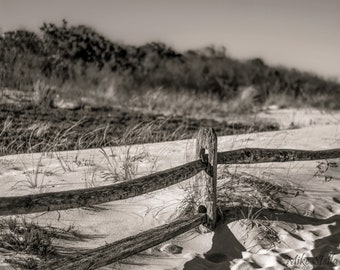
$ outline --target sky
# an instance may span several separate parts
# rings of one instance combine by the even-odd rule
[[[269,65],[281,65],[315,73],[327,78],[340,80],[340,0],[91,0],[0,0],[0,26],[3,32],[23,28],[29,30],[38,31],[43,22],[51,22],[61,24],[63,17],[72,25],[83,24],[90,26],[113,41],[139,45],[152,41],[164,42],[179,50],[195,49],[210,45],[225,46],[229,56],[240,59],[246,59],[260,57]]]

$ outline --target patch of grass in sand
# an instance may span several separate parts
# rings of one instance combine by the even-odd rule
[[[81,139],[86,137],[90,134],[83,134],[78,143],[78,152],[70,159],[67,152],[63,153],[57,152],[59,144],[64,142],[64,139],[68,140],[68,135],[74,132],[70,131],[82,123],[80,121],[63,132],[59,132],[50,143],[47,143],[42,149],[44,150],[37,159],[32,155],[32,163],[28,165],[26,161],[22,160],[22,164],[24,168],[24,173],[25,179],[19,181],[12,186],[12,190],[19,189],[31,189],[41,193],[49,187],[44,182],[45,176],[51,176],[53,172],[43,170],[42,160],[51,157],[56,157],[61,169],[65,173],[73,172],[78,168],[82,166],[86,166],[83,176],[84,183],[86,188],[98,186],[98,177],[105,181],[110,181],[114,183],[121,181],[126,181],[134,179],[138,172],[139,163],[147,161],[150,163],[147,169],[148,173],[152,173],[156,171],[158,157],[151,157],[144,146],[140,146],[137,150],[133,144],[143,141],[147,142],[171,139],[178,137],[177,130],[170,134],[154,131],[161,130],[162,122],[154,121],[145,125],[139,124],[127,129],[120,138],[115,139],[112,144],[121,146],[119,147],[99,148],[101,154],[105,159],[107,171],[99,171],[97,166],[94,163],[94,156],[84,160],[79,157],[80,151],[84,146]],[[36,128],[40,130],[41,125],[37,125],[32,131],[29,137],[42,135],[44,132],[36,132]],[[96,137],[100,146],[100,141],[105,141],[106,132],[104,131],[101,138]],[[36,147],[31,145],[29,152]]]
[[[198,202],[195,192],[193,181],[192,179],[191,181],[189,181],[184,183],[180,183],[179,186],[184,192],[184,195],[182,199],[177,207],[178,217],[191,216],[197,213],[199,205]]]
[[[0,227],[2,231],[1,236],[0,247],[12,251],[22,252],[24,251],[29,254],[36,255],[40,257],[47,257],[56,253],[56,251],[52,244],[51,237],[51,232],[45,230],[33,223],[29,223],[24,219],[20,221],[17,219],[5,219],[0,221]]]
[[[138,169],[138,163],[143,161],[147,156],[147,152],[140,152],[132,154],[131,146],[126,146],[128,147],[124,147],[122,156],[112,147],[109,148],[109,152],[102,148],[100,148],[100,152],[105,159],[107,165],[108,173],[102,173],[102,175],[106,181],[110,180],[114,183],[122,181],[128,181],[134,179],[137,173]]]
[[[162,114],[148,113],[138,111],[106,107],[72,110],[47,108],[34,105],[12,105],[6,104],[0,107],[0,129],[1,138],[0,145],[0,156],[13,154],[26,153],[64,151],[103,147],[126,144],[137,144],[169,141],[193,138],[201,126],[214,127],[218,135],[228,135],[260,131],[279,130],[278,124],[257,120],[255,116],[243,123],[231,123],[209,119],[206,113],[200,119],[179,115],[172,115],[166,116]],[[189,96],[181,107],[185,110],[185,104],[189,107]],[[208,108],[201,105],[197,105],[203,111],[207,112]]]
[[[281,203],[280,198],[290,195],[296,194],[297,190],[289,186],[274,184],[250,174],[234,172],[229,171],[228,165],[222,165],[218,171],[217,194],[217,209],[219,217],[223,223],[226,217],[223,214],[225,209],[234,209],[238,212],[229,221],[235,220],[239,222],[241,226],[245,228],[247,232],[253,231],[252,235],[255,235],[253,241],[260,242],[264,247],[271,248],[280,242],[280,238],[278,232],[276,231],[274,222],[264,219],[261,212],[265,209],[276,209],[282,211],[287,211],[286,207]],[[184,196],[178,207],[178,216],[188,216],[196,214],[198,209],[198,205],[193,183],[189,182],[179,186],[184,190]],[[202,233],[203,230],[199,229],[198,232]]]
[[[9,263],[14,267],[18,267],[22,269],[37,269],[38,263],[42,260],[59,258],[62,256],[69,255],[76,251],[69,250],[60,246],[56,242],[56,240],[60,239],[68,241],[82,241],[91,237],[80,233],[71,225],[65,229],[61,229],[48,226],[43,227],[33,222],[29,222],[23,218],[22,219],[14,218],[4,218],[0,220],[0,246],[5,256],[5,261]]]
[[[42,160],[44,156],[44,153],[42,153],[39,158],[36,164],[32,155],[32,169],[29,169],[26,165],[24,161],[22,161],[22,164],[24,168],[24,172],[23,173],[25,177],[25,179],[24,180],[20,180],[14,184],[11,188],[12,190],[19,189],[27,188],[41,192],[46,188],[46,184],[45,186],[44,181],[45,176],[50,174],[52,172],[47,172],[42,171],[41,167],[42,165]]]
[[[250,231],[254,237],[251,242],[259,243],[266,248],[272,248],[281,241],[278,233],[275,227],[275,222],[263,218],[262,211],[266,209],[274,209],[282,211],[287,211],[287,207],[281,202],[281,198],[288,196],[296,196],[297,192],[297,189],[287,185],[287,186],[272,183],[264,179],[262,179],[253,175],[244,173],[230,172],[227,165],[224,165],[219,176],[220,181],[218,181],[218,205],[221,209],[226,208],[235,208],[239,212],[236,218],[242,227],[244,227],[248,233],[246,233],[246,238]]]
[[[291,193],[290,192],[289,187],[277,184],[275,184],[250,174],[244,172],[240,173],[236,171],[230,173],[228,165],[222,166],[218,175],[218,185],[217,190],[218,198],[218,203],[222,205],[235,206],[248,206],[264,208],[283,208],[283,206],[280,202],[280,197]]]
[[[3,145],[1,150],[0,155],[5,155],[21,153],[28,153],[41,152],[48,153],[60,150],[67,150],[67,147],[71,148],[70,145],[71,143],[75,148],[84,149],[90,146],[89,140],[84,140],[84,138],[90,134],[79,134],[75,135],[74,129],[81,125],[83,118],[75,123],[64,128],[62,126],[57,130],[53,129],[51,133],[51,123],[43,122],[35,122],[25,129],[18,128],[16,136],[12,139],[10,143]],[[8,130],[8,125],[5,125],[1,133],[5,135]],[[96,133],[97,129],[91,132]],[[100,135],[105,137],[105,133]]]
[[[261,246],[268,249],[274,247],[281,242],[279,234],[276,230],[274,225],[272,221],[262,220],[257,219],[261,214],[262,209],[258,210],[254,212],[252,207],[249,207],[247,213],[241,212],[243,219],[240,220],[240,225],[246,227],[246,231],[255,231],[256,232],[254,237],[255,238],[251,240],[255,243],[261,243]]]
[[[102,172],[101,174],[105,181],[110,181],[115,183],[122,181],[127,181],[131,180],[135,178],[138,172],[139,163],[144,162],[151,159],[149,154],[143,145],[136,148],[131,145],[138,141],[150,141],[153,133],[152,123],[146,126],[138,125],[132,128],[126,130],[122,137],[117,141],[117,145],[123,145],[120,147],[109,147],[106,151],[104,148],[100,148],[100,152],[105,159],[108,172]],[[152,161],[148,169],[148,173],[152,173],[156,170],[158,157],[152,159]]]

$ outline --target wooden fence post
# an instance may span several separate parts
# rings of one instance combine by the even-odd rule
[[[214,229],[216,224],[216,218],[217,214],[216,205],[217,197],[216,193],[217,181],[217,137],[214,129],[210,128],[201,128],[198,133],[196,145],[196,157],[202,161],[207,164],[206,170],[201,172],[196,175],[194,183],[194,188],[195,198],[199,206],[198,212],[207,212],[207,224],[204,225],[210,229]]]

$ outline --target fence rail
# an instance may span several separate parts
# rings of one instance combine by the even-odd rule
[[[20,196],[4,197],[0,197],[0,216],[62,210],[99,204],[117,200],[125,199],[158,190],[184,181],[194,176],[202,170],[208,170],[207,164],[203,162],[209,155],[203,154],[202,160],[198,160],[163,171],[122,183],[85,189],[80,189],[58,192],[52,192]],[[249,148],[241,149],[217,153],[217,164],[247,164],[256,163],[279,162],[301,161],[340,158],[340,149],[323,150],[313,151],[305,150],[283,149]]]
[[[244,164],[257,163],[280,162],[303,161],[328,159],[340,158],[340,149],[334,149],[313,151],[307,150],[283,149],[256,148],[255,148],[246,148],[242,149],[234,150],[231,151],[221,152],[217,154],[217,164]]]
[[[340,149],[335,149],[312,151],[305,150],[285,149],[248,148],[217,153],[217,138],[213,129],[201,129],[197,138],[196,153],[198,160],[173,168],[142,177],[126,182],[105,186],[90,188],[22,196],[0,197],[0,216],[70,209],[125,199],[158,190],[181,182],[195,176],[194,186],[196,199],[200,204],[197,214],[192,217],[178,219],[171,223],[141,233],[95,249],[90,250],[80,255],[55,262],[42,263],[39,269],[93,269],[110,264],[166,241],[199,225],[203,224],[213,230],[216,222],[216,194],[217,164],[242,164],[276,162],[301,161],[340,158]]]
[[[119,200],[125,199],[158,190],[181,182],[195,175],[207,167],[200,159],[186,164],[163,171],[129,181],[110,185],[84,189],[80,189],[58,192],[52,192],[20,196],[4,197],[0,197],[0,216],[6,215],[25,214],[50,211],[70,209],[93,205]]]
[[[52,261],[47,263],[43,263],[38,267],[43,270],[48,269],[52,269],[67,270],[71,269],[75,270],[79,269],[95,269],[118,261],[162,243],[175,237],[196,227],[205,221],[205,214],[196,214],[195,216],[178,219],[171,223],[148,230],[138,234],[95,249],[92,249],[80,255],[61,260]]]

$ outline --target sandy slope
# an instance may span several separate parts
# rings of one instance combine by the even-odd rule
[[[281,129],[286,129],[292,127],[303,127],[319,125],[323,125],[338,124],[340,121],[340,113],[337,111],[326,111],[313,108],[296,109],[292,108],[279,109],[270,107],[265,109],[256,115],[260,119],[269,120],[280,124]]]
[[[169,242],[183,247],[181,254],[168,254],[159,246],[129,258],[118,264],[105,267],[103,269],[256,269],[311,269],[321,261],[324,266],[330,266],[336,269],[340,268],[340,167],[336,167],[340,160],[332,160],[327,163],[320,161],[263,164],[255,165],[220,166],[219,175],[229,172],[236,174],[253,175],[253,181],[264,180],[284,188],[287,192],[283,194],[279,193],[270,198],[264,189],[258,189],[256,184],[241,186],[232,193],[243,197],[255,195],[253,199],[275,204],[274,199],[280,196],[278,207],[288,209],[290,213],[267,215],[268,220],[261,225],[255,221],[258,215],[253,212],[249,213],[250,220],[242,218],[242,213],[248,218],[247,212],[238,212],[240,220],[227,223],[221,223],[214,233],[199,234],[194,231],[187,233]],[[86,208],[55,212],[26,215],[25,217],[41,224],[64,228],[72,224],[81,232],[93,236],[87,241],[72,243],[63,243],[64,247],[93,248],[140,232],[163,224],[174,218],[178,212],[180,203],[186,197],[186,182],[166,189],[130,199],[103,204],[96,208]],[[35,154],[0,157],[0,197],[38,192],[64,190],[112,183],[107,166],[108,162],[98,148],[76,152],[63,152],[51,155]],[[302,149],[327,149],[340,147],[340,125],[311,127],[295,130],[221,137],[219,141],[219,151],[248,147],[291,148]],[[138,168],[136,176],[179,165],[194,159],[194,140],[173,142],[114,148],[113,152],[117,157],[110,157],[111,161],[120,163],[124,160],[123,156],[143,153],[140,160],[135,163]],[[227,185],[233,180],[228,173],[218,181],[220,186]],[[27,183],[29,179],[38,181],[39,188],[28,188]],[[2,263],[0,269],[4,269],[8,266]],[[233,208],[234,204],[230,203],[226,206]],[[106,153],[112,153],[106,148]]]

